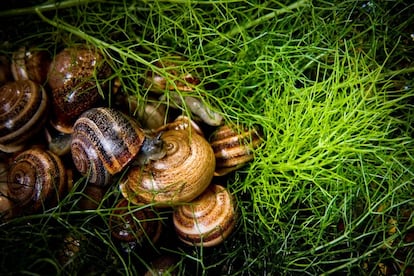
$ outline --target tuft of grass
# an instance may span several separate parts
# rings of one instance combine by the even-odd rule
[[[0,265],[5,273],[36,274],[110,274],[134,275],[145,272],[154,256],[170,254],[178,258],[177,269],[184,275],[208,275],[216,273],[232,275],[317,274],[347,273],[356,274],[405,273],[412,271],[414,260],[413,238],[414,126],[413,102],[414,44],[414,19],[411,15],[414,5],[400,1],[256,1],[221,0],[191,1],[77,1],[67,0],[56,3],[36,1],[0,12],[2,41],[0,52],[7,55],[20,45],[35,45],[52,53],[72,43],[87,43],[104,51],[114,71],[113,79],[120,78],[123,93],[136,96],[140,104],[151,99],[143,83],[148,68],[171,78],[168,72],[154,66],[154,62],[168,55],[177,53],[188,59],[181,66],[184,71],[198,72],[202,84],[189,94],[202,99],[207,105],[220,112],[228,122],[261,127],[264,142],[255,152],[255,160],[229,176],[213,179],[228,187],[237,199],[240,215],[237,229],[225,243],[215,248],[192,248],[178,242],[170,221],[171,210],[158,211],[158,219],[163,222],[165,230],[159,242],[131,250],[113,241],[108,230],[108,219],[120,196],[117,183],[110,187],[98,209],[85,211],[78,208],[78,202],[84,193],[85,181],[81,178],[57,207],[40,214],[18,218],[0,225],[1,258]],[[61,241],[69,234],[81,241],[82,246],[75,260],[63,266],[58,259]],[[112,95],[102,94],[112,105]]]

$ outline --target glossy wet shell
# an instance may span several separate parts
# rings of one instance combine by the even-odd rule
[[[10,167],[7,178],[9,192],[9,196],[24,213],[31,213],[40,210],[45,206],[50,206],[56,203],[59,198],[65,191],[67,182],[66,171],[62,162],[59,157],[52,153],[38,148],[34,148],[25,151],[17,155]]]
[[[237,215],[233,197],[224,186],[212,184],[197,198],[189,204],[180,206],[176,208],[173,214],[173,222],[177,233],[180,240],[187,244],[192,245],[208,247],[217,245],[224,241],[231,233],[235,227]]]
[[[107,185],[110,180],[110,176],[121,171],[136,155],[140,149],[144,139],[144,133],[133,120],[122,113],[113,109],[107,108],[93,108],[83,113],[74,124],[74,131],[72,135],[71,150],[72,158],[77,169],[81,174],[88,177],[89,182],[98,185]]]
[[[47,118],[48,101],[46,91],[38,84],[29,80],[17,81],[8,83],[0,87],[0,150],[6,152],[14,152],[20,150],[24,147],[24,143],[38,133],[45,123]]]
[[[216,130],[211,136],[209,140],[213,148],[216,159],[216,166],[215,175],[220,176],[225,175],[243,166],[254,158],[253,154],[253,150],[257,148],[262,141],[256,129],[248,129],[244,128],[239,130],[237,127],[231,127],[227,125],[223,125]]]
[[[97,85],[98,81],[104,90],[105,79],[111,75],[111,68],[105,63],[102,55],[93,49],[80,46],[80,47],[67,48],[58,53],[55,57],[50,66],[48,83],[52,91],[53,112],[54,114],[51,121],[52,125],[61,132],[68,133],[72,133],[72,127],[74,122],[83,112],[96,106],[101,99]]]
[[[120,187],[124,197],[133,202],[142,202],[147,203],[154,202],[161,206],[191,201],[205,190],[212,180],[215,166],[215,160],[213,151],[210,145],[204,138],[188,128],[183,130],[170,130],[163,132],[161,136],[166,150],[166,154],[162,159],[151,162],[143,167],[137,167],[131,168],[125,180],[121,182]]]

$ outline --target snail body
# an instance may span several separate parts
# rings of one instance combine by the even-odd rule
[[[49,78],[48,83],[52,91],[53,115],[51,122],[56,129],[64,133],[71,133],[74,121],[85,111],[98,105],[101,99],[97,85],[97,80],[104,80],[111,75],[111,68],[105,63],[102,55],[97,51],[82,46],[79,47],[65,48],[55,56],[50,66],[48,74]]]
[[[216,159],[216,168],[215,175],[220,176],[225,175],[243,166],[254,158],[253,154],[253,150],[257,148],[261,143],[261,139],[258,133],[255,129],[245,129],[247,128],[240,129],[227,125],[223,125],[216,130],[211,136],[209,140],[213,148]]]
[[[10,82],[0,87],[0,151],[9,152],[15,152],[24,148],[24,143],[36,134],[46,122],[47,116],[48,101],[46,91],[38,84],[29,80]]]
[[[14,52],[12,56],[11,70],[14,80],[31,80],[40,84],[46,83],[50,62],[50,55],[46,51],[33,49],[28,49],[25,47],[21,47]]]
[[[188,245],[192,245],[208,247],[217,245],[224,241],[231,233],[235,226],[237,217],[236,208],[233,197],[226,188],[220,185],[212,184],[198,197],[188,204],[177,207],[173,214],[173,222],[179,239]]]
[[[51,152],[38,148],[34,148],[22,152],[15,157],[8,172],[7,179],[10,198],[23,213],[31,213],[39,211],[44,206],[53,205],[65,191],[67,184],[66,170],[60,158]]]
[[[137,166],[130,169],[125,179],[121,181],[120,188],[124,197],[136,204],[139,202],[148,203],[155,202],[159,206],[164,206],[184,202],[189,202],[203,192],[206,187],[210,184],[213,176],[215,164],[215,160],[213,151],[210,145],[205,139],[190,128],[182,130],[168,130],[162,133],[160,138],[163,142],[163,145],[166,152],[164,157],[149,163],[143,167]]]
[[[92,108],[81,115],[74,124],[71,145],[71,150],[72,158],[76,168],[82,175],[87,176],[90,183],[104,186],[109,183],[111,176],[121,171],[137,154],[144,140],[144,133],[132,119],[120,112],[110,108]]]

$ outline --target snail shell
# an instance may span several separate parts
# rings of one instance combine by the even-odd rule
[[[135,204],[142,202],[147,203],[154,202],[161,206],[190,201],[202,193],[212,180],[215,166],[215,160],[213,151],[210,145],[205,139],[190,128],[182,130],[168,130],[162,133],[161,136],[166,153],[164,157],[158,160],[151,162],[143,167],[132,167],[128,173],[126,178],[121,182],[120,187],[123,196]]]
[[[45,90],[38,84],[28,79],[23,81],[17,81],[8,83],[0,87],[0,151],[9,152],[14,152],[20,150],[24,147],[24,143],[40,130],[46,121],[48,102]]]
[[[213,148],[216,159],[216,167],[215,176],[221,176],[227,174],[241,167],[254,158],[253,154],[253,150],[257,148],[260,144],[262,142],[257,130],[244,128],[242,129],[231,127],[227,125],[223,125],[216,130],[211,136],[209,140]]]
[[[132,114],[136,115],[143,128],[151,130],[155,130],[159,128],[164,125],[167,119],[166,105],[160,102],[156,103],[156,102],[149,101],[140,106],[140,104],[135,96],[128,96],[123,103],[129,106],[129,109]]]
[[[131,242],[141,244],[147,239],[154,244],[158,240],[162,231],[162,223],[155,213],[149,207],[137,206],[131,205],[126,199],[122,198],[117,204],[109,219],[109,226],[113,237],[119,241],[124,242]]]
[[[45,51],[33,49],[26,49],[26,47],[21,47],[13,53],[12,58],[11,69],[14,80],[31,80],[37,83],[42,84],[46,82],[48,72],[51,59],[49,54]]]
[[[0,212],[0,221],[4,220],[8,220],[9,218],[13,217],[13,202],[10,200],[9,195],[9,191],[7,183],[7,176],[8,166],[7,162],[0,159]]]
[[[7,178],[10,198],[25,212],[32,213],[40,210],[43,206],[47,206],[55,204],[59,198],[65,192],[67,182],[66,171],[62,162],[59,157],[52,153],[38,148],[34,148],[25,151],[17,155],[10,167]]]
[[[224,241],[230,234],[235,227],[237,215],[233,197],[223,186],[212,184],[198,197],[189,204],[180,206],[176,208],[173,214],[173,222],[177,233],[180,240],[187,244],[192,245],[208,247],[217,245]]]
[[[188,117],[183,115],[179,115],[174,121],[164,125],[157,129],[158,130],[155,131],[159,133],[168,130],[184,130],[190,128],[190,129],[195,131],[199,135],[204,137],[204,133],[203,132],[199,125]]]
[[[106,186],[110,180],[110,176],[119,172],[136,156],[144,140],[144,133],[132,119],[120,112],[110,108],[93,108],[83,113],[76,121],[73,128],[71,147],[72,159],[78,171],[83,175],[89,177],[89,182],[98,185]]]
[[[176,88],[180,91],[193,91],[194,89],[187,84],[198,85],[201,81],[190,73],[183,70],[183,64],[187,61],[184,57],[177,55],[171,55],[166,57],[155,62],[155,66],[159,68],[163,68],[167,73],[171,75],[171,80],[157,73],[152,71],[148,71],[146,77],[145,86],[149,88],[152,92],[162,92],[166,90],[174,91]]]
[[[58,130],[65,133],[71,133],[73,124],[80,114],[89,109],[98,105],[101,98],[97,85],[97,81],[104,81],[111,75],[111,70],[108,64],[104,62],[104,57],[97,51],[81,46],[80,47],[66,48],[57,54],[51,64],[48,74],[49,78],[48,83],[52,91],[53,111],[54,115],[51,121],[52,125]],[[104,89],[106,85],[102,85]]]

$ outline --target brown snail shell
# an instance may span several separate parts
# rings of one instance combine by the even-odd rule
[[[235,226],[237,217],[236,208],[233,197],[226,188],[220,185],[212,184],[198,197],[189,204],[180,206],[176,208],[173,214],[173,222],[177,233],[180,240],[187,244],[192,245],[208,247],[217,245],[224,241],[231,233]]]
[[[7,183],[7,177],[8,165],[6,161],[2,160],[0,160],[0,212],[0,221],[5,220],[7,220],[13,217],[13,209],[14,205],[12,200],[10,199],[9,195],[9,191]]]
[[[59,157],[52,153],[38,148],[34,148],[25,151],[17,155],[12,163],[8,172],[7,180],[8,184],[10,198],[15,202],[24,213],[30,213],[39,211],[43,207],[55,204],[63,194],[66,188],[67,181],[66,170],[62,162]]]
[[[91,185],[87,185],[84,190],[81,198],[79,201],[79,207],[84,210],[97,210],[106,192],[105,188],[101,186]]]
[[[170,55],[166,57],[159,60],[154,63],[156,67],[165,69],[165,71],[171,75],[166,77],[152,71],[148,71],[146,77],[145,86],[154,92],[162,92],[166,90],[172,91],[176,89],[180,91],[193,91],[194,89],[187,84],[198,85],[201,81],[191,73],[184,70],[182,65],[186,62],[185,58],[179,55]]]
[[[232,127],[228,125],[223,125],[216,130],[211,136],[209,140],[213,148],[216,159],[216,167],[215,176],[221,176],[227,174],[243,166],[254,158],[253,154],[253,150],[257,148],[262,141],[256,129],[252,129]]]
[[[165,124],[167,119],[166,105],[160,102],[157,103],[153,101],[149,101],[140,106],[139,102],[135,96],[128,96],[125,102],[129,107],[130,113],[137,117],[139,121],[143,128],[150,130],[155,130],[159,128]]]
[[[199,125],[188,117],[183,115],[179,115],[174,121],[164,125],[157,129],[156,132],[158,133],[169,130],[182,130],[189,129],[189,128],[194,131],[199,135],[204,137],[204,134],[202,130]]]
[[[48,75],[48,83],[52,91],[53,113],[51,124],[58,130],[65,133],[71,133],[73,124],[80,114],[89,109],[98,105],[102,98],[99,93],[97,85],[97,81],[101,80],[105,84],[105,79],[109,77],[111,73],[111,69],[104,59],[103,55],[96,50],[90,49],[85,46],[66,48],[57,54],[51,63]],[[105,88],[104,84],[101,85]]]
[[[9,152],[15,152],[23,149],[24,143],[39,131],[46,122],[47,116],[48,99],[45,90],[38,84],[28,79],[23,81],[17,81],[8,83],[0,87],[0,151]]]
[[[163,158],[154,161],[144,166],[140,166],[132,167],[123,181],[121,181],[120,188],[124,197],[136,204],[140,202],[148,203],[153,202],[157,203],[157,206],[166,206],[173,204],[190,201],[202,193],[212,180],[215,166],[215,160],[213,151],[210,145],[205,139],[190,128],[182,130],[168,130],[162,133],[161,136],[166,153]]]
[[[76,168],[82,175],[87,176],[90,183],[104,186],[108,184],[110,180],[110,176],[119,172],[136,156],[144,140],[144,133],[132,119],[120,112],[110,108],[105,108],[93,108],[83,113],[76,121],[73,127],[73,131],[71,145],[72,158]]]
[[[46,82],[49,67],[51,60],[50,56],[47,51],[41,50],[32,49],[28,49],[25,47],[21,47],[13,53],[12,58],[11,69],[14,80],[31,80],[37,83],[42,84]]]
[[[153,243],[157,242],[162,232],[162,223],[153,210],[148,207],[131,205],[132,204],[123,197],[117,204],[109,219],[109,226],[113,237],[117,240],[123,242],[142,244],[146,239]]]

